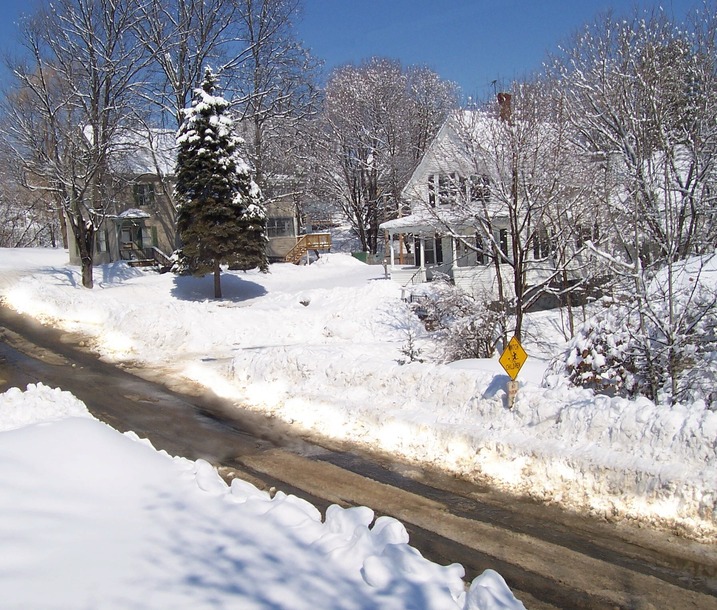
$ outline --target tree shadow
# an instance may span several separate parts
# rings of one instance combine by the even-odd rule
[[[180,300],[189,301],[202,301],[214,299],[214,280],[213,275],[209,274],[204,276],[174,276],[174,285],[171,291],[172,296]],[[263,296],[268,293],[264,287],[257,283],[240,278],[230,273],[222,273],[221,280],[222,298],[216,301],[242,302]]]
[[[143,272],[128,265],[124,262],[120,261],[100,266],[102,274],[102,278],[101,280],[103,284],[114,284],[123,282],[144,275]]]
[[[65,267],[44,267],[36,272],[40,273],[44,273],[55,277],[62,284],[66,284],[74,288],[82,283],[77,281],[81,278],[81,274],[71,268]]]

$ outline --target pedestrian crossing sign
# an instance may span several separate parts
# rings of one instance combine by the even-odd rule
[[[520,370],[527,359],[527,354],[516,337],[513,336],[506,347],[499,359],[501,365],[512,380],[515,380]]]

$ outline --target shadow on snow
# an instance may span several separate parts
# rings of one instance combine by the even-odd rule
[[[214,299],[214,279],[212,273],[204,276],[175,276],[171,295],[180,300],[191,301],[202,301]],[[222,298],[217,300],[233,302],[242,302],[263,296],[268,293],[262,285],[243,279],[231,273],[221,273],[221,284]]]

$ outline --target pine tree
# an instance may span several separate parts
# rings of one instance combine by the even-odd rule
[[[201,88],[195,90],[191,108],[184,110],[182,123],[177,134],[178,154],[176,168],[177,227],[182,243],[179,268],[194,275],[214,274],[215,298],[221,298],[220,266],[224,264],[233,269],[249,269],[258,267],[262,271],[267,271],[265,226],[266,220],[261,193],[251,176],[249,167],[239,155],[240,138],[234,134],[234,123],[229,114],[228,103],[223,97],[215,95],[217,77],[207,68]]]

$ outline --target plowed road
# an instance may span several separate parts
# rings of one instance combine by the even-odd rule
[[[330,504],[371,506],[377,514],[391,515],[406,524],[413,545],[427,557],[441,564],[460,562],[465,566],[468,581],[489,567],[499,571],[528,610],[548,608],[717,609],[717,545],[700,545],[665,533],[587,519],[552,508],[523,501],[434,472],[395,462],[388,456],[359,454],[350,447],[335,445],[325,440],[300,438],[290,427],[242,410],[196,388],[175,386],[173,390],[156,382],[161,372],[121,370],[101,361],[80,346],[81,339],[39,325],[0,307],[0,391],[37,382],[67,390],[83,400],[93,414],[121,431],[132,430],[159,448],[191,459],[204,458],[218,466],[225,479],[239,476],[265,489],[276,488],[307,499],[323,509]]]

